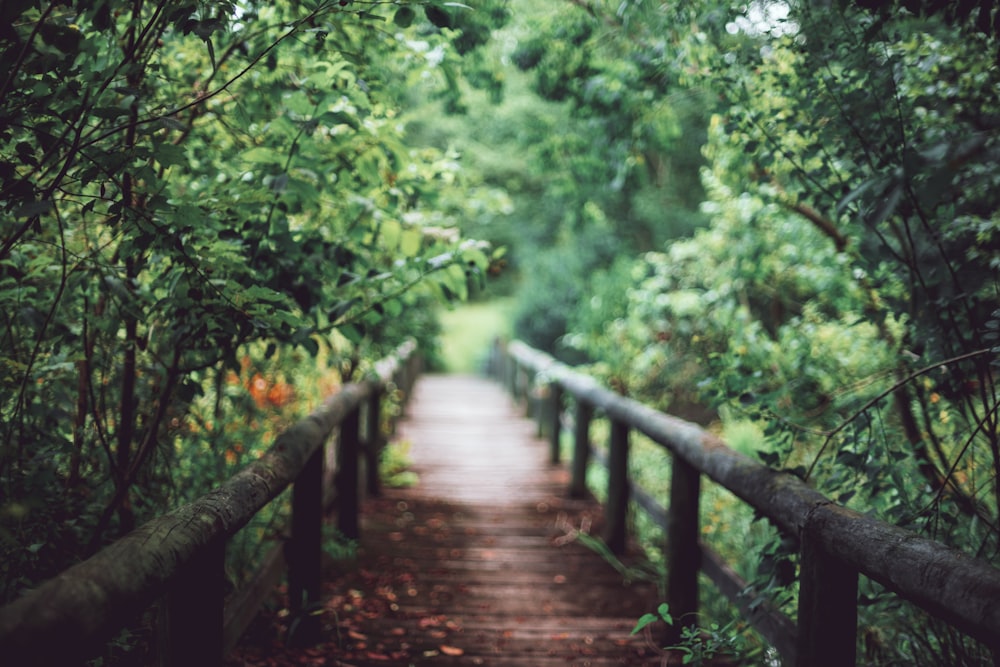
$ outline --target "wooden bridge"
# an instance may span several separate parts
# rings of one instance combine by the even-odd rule
[[[707,575],[780,655],[781,664],[799,667],[842,667],[855,663],[859,576],[867,577],[989,647],[1000,662],[1000,571],[985,562],[833,503],[790,474],[765,467],[735,452],[705,430],[609,391],[587,377],[522,344],[510,344],[491,366],[514,399],[507,398],[499,383],[477,378],[426,376],[418,383],[412,347],[378,365],[371,378],[342,388],[323,407],[282,434],[266,454],[204,497],[155,519],[0,611],[0,657],[11,665],[75,665],[97,654],[116,633],[152,616],[156,664],[190,667],[204,665],[274,665],[281,655],[296,665],[669,665],[672,656],[630,633],[638,617],[666,599],[675,618],[697,619],[699,573]],[[747,585],[699,539],[700,479],[707,476],[756,509],[799,546],[798,609],[794,622],[745,594]],[[228,596],[223,585],[226,541],[288,486],[293,486],[291,532],[250,585]],[[641,508],[665,529],[665,589],[661,597],[648,582],[627,582],[587,544],[629,561],[628,508]],[[411,394],[407,418],[397,425],[396,439],[407,442],[419,485],[409,489],[379,489],[378,462],[384,444],[382,399],[388,391]],[[636,431],[662,447],[670,461],[669,506],[665,508],[628,478],[629,436]],[[606,503],[598,507],[587,491],[587,469],[596,452],[591,443],[590,421],[599,415],[609,422]],[[352,563],[322,559],[323,523],[331,500],[336,503],[336,524],[344,536],[360,540]],[[244,632],[287,570],[281,641],[271,641],[266,628]],[[523,418],[526,403],[548,434],[542,441],[539,426]],[[564,441],[573,451],[565,468],[559,463]]]
[[[331,567],[323,607],[323,624],[318,643],[293,653],[291,663],[301,656],[325,657],[330,665],[491,665],[497,667],[639,665],[659,665],[663,656],[639,636],[629,636],[639,617],[657,606],[656,586],[649,582],[629,585],[605,559],[581,543],[577,535],[601,530],[601,507],[591,499],[568,499],[569,471],[550,463],[547,443],[537,438],[537,428],[496,384],[482,377],[430,375],[420,379],[395,439],[405,444],[419,483],[412,488],[388,489],[363,504],[356,566]],[[227,665],[265,664],[274,647],[270,644],[237,648]]]

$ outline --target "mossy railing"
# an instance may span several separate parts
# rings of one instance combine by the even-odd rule
[[[526,398],[533,387],[545,386],[549,409],[535,411],[548,427],[553,462],[559,462],[565,397],[574,398],[570,496],[587,493],[586,472],[593,451],[589,434],[591,421],[597,411],[608,418],[612,427],[607,457],[608,479],[604,540],[612,551],[621,552],[626,545],[628,503],[633,500],[649,512],[665,530],[666,600],[673,618],[694,618],[698,610],[697,577],[701,570],[744,611],[749,622],[779,651],[785,664],[803,667],[842,667],[856,663],[858,577],[862,574],[989,647],[1000,665],[1000,570],[963,552],[834,503],[792,474],[768,468],[730,449],[722,440],[696,425],[658,411],[600,386],[595,380],[516,340],[508,345],[498,344],[490,367],[516,398]],[[799,554],[799,599],[796,623],[764,605],[749,606],[741,596],[747,585],[700,540],[699,499],[702,474],[710,478],[770,519],[783,533],[797,539]],[[634,429],[665,448],[672,459],[669,504],[665,510],[631,482],[628,475],[629,433]]]
[[[158,517],[32,591],[0,609],[0,663],[7,665],[77,665],[98,652],[117,633],[161,600],[164,611],[158,651],[161,664],[187,667],[220,664],[225,652],[234,645],[273,586],[275,566],[287,565],[292,613],[300,613],[302,620],[296,632],[305,641],[318,631],[317,619],[307,612],[320,598],[321,530],[328,499],[336,497],[338,530],[347,538],[358,537],[359,499],[363,489],[377,494],[378,465],[383,439],[379,426],[381,400],[389,389],[398,388],[407,397],[420,367],[415,345],[411,341],[377,365],[371,379],[344,386],[325,401],[321,408],[284,431],[262,457],[201,498]],[[293,489],[290,535],[283,548],[277,548],[264,569],[248,589],[226,596],[224,570],[226,541],[291,484]],[[336,474],[324,475],[325,447],[337,431]],[[362,412],[367,418],[362,439]]]

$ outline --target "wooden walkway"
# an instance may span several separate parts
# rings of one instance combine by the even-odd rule
[[[319,665],[489,665],[497,667],[660,665],[664,657],[640,637],[629,636],[637,618],[657,606],[655,587],[648,583],[626,585],[612,566],[577,540],[577,531],[599,533],[600,509],[594,502],[567,499],[568,472],[549,463],[547,444],[536,437],[535,424],[525,419],[498,385],[476,376],[422,376],[394,439],[409,444],[409,456],[420,483],[409,489],[385,489],[382,496],[365,502],[356,566],[331,566],[324,615],[327,642],[300,655]],[[264,664],[249,660],[229,664]]]

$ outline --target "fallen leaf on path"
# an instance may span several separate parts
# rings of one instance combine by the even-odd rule
[[[438,647],[442,653],[449,656],[460,656],[464,655],[464,651],[462,648],[446,645],[442,645]]]

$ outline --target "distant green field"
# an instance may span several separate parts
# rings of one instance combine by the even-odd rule
[[[452,309],[441,311],[440,318],[442,327],[441,342],[441,359],[444,365],[444,371],[454,373],[474,373],[480,370],[494,339],[498,336],[509,336],[511,329],[511,323],[514,299],[494,299],[485,302],[459,305]]]

